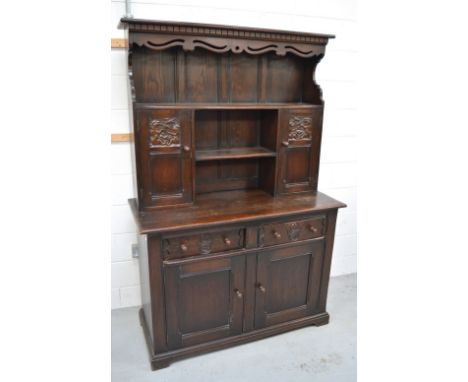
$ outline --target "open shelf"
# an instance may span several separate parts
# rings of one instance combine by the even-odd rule
[[[213,110],[206,109],[194,111],[195,155],[195,193],[197,194],[238,189],[251,189],[260,188],[273,194],[277,151],[276,139],[277,135],[278,110],[273,109],[263,110],[254,109],[250,110]]]
[[[263,147],[243,147],[239,148],[224,148],[220,149],[198,150],[196,153],[196,161],[222,160],[229,159],[253,158],[270,157],[276,157],[276,152],[267,149]]]
[[[249,110],[268,110],[277,109],[321,107],[320,105],[305,103],[294,103],[289,103],[157,103],[136,103],[136,107],[142,109],[183,109],[206,110],[234,110],[238,109]]]

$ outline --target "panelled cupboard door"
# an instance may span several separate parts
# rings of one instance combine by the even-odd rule
[[[288,109],[280,110],[279,127],[279,163],[277,191],[281,194],[316,190],[317,187],[322,125],[322,119],[323,107],[315,107],[308,109]]]
[[[234,256],[227,258],[199,261],[176,266],[166,266],[164,270],[167,324],[167,341],[169,349],[175,349],[214,340],[242,333],[243,306],[244,298],[245,256]]]
[[[140,110],[136,109],[136,120],[137,158],[140,162],[141,172],[138,176],[142,185],[139,191],[139,200],[143,201],[144,207],[154,207],[177,204],[184,204],[193,202],[193,183],[192,179],[193,169],[193,148],[192,136],[193,112],[189,110]]]
[[[255,297],[255,328],[257,329],[312,315],[316,313],[320,289],[320,283],[324,249],[324,241],[320,240],[309,244],[264,252],[258,255],[257,278]]]

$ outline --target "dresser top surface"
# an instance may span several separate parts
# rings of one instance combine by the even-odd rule
[[[139,212],[136,199],[130,199],[129,203],[138,225],[140,233],[145,234],[197,228],[208,228],[227,223],[245,223],[261,219],[275,218],[323,211],[346,207],[346,205],[320,192],[293,194],[273,197],[263,191],[258,190],[244,190],[209,193],[197,196],[195,204],[188,206],[174,206],[143,213]]]

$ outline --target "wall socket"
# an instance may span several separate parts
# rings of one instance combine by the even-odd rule
[[[131,246],[132,258],[139,258],[139,249],[138,244],[132,244]]]

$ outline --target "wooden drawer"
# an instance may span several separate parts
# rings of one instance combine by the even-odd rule
[[[169,259],[180,258],[198,255],[206,255],[212,253],[226,252],[227,251],[236,250],[244,248],[245,228],[230,230],[218,231],[202,234],[163,238],[162,244],[163,248],[163,254],[165,259]]]
[[[262,247],[310,239],[319,237],[324,234],[325,224],[325,216],[319,215],[306,219],[274,223],[262,225],[259,230],[259,246]]]

